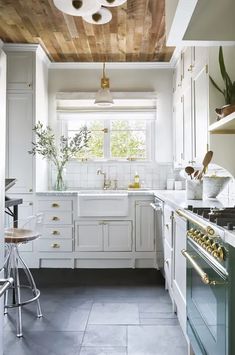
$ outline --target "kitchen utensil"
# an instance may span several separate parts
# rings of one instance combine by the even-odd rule
[[[199,173],[199,170],[196,170],[193,175],[193,178],[196,179]]]
[[[194,168],[190,166],[186,166],[188,167],[185,167],[185,171],[190,177],[192,180],[192,175],[194,172]]]
[[[198,179],[201,180],[206,171],[208,166],[211,161],[213,155],[213,151],[208,151],[205,156],[202,163],[203,164],[203,168],[198,175]]]

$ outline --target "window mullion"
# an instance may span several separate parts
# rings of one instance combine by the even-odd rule
[[[104,128],[107,128],[108,129],[108,133],[104,133],[104,159],[105,159],[109,160],[110,158],[110,129],[111,125],[109,120],[105,120],[104,123]]]

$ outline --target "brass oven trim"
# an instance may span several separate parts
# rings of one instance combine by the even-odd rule
[[[214,229],[207,225],[195,219],[186,212],[182,210],[179,209],[175,211],[179,216],[185,218],[189,221],[196,224],[197,225],[202,228],[205,232],[211,236],[213,236],[215,233]]]

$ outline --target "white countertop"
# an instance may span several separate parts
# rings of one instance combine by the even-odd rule
[[[235,199],[221,198],[208,199],[200,200],[187,200],[186,197],[186,191],[184,190],[154,190],[154,195],[170,205],[173,208],[187,208],[188,205],[192,205],[194,207],[216,207],[220,208],[227,207],[234,207],[235,203]]]

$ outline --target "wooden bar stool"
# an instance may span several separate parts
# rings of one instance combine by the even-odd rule
[[[6,246],[6,256],[4,266],[6,278],[12,277],[14,281],[12,287],[5,293],[4,308],[4,314],[7,314],[9,308],[18,308],[17,317],[17,337],[23,337],[22,328],[22,316],[21,307],[28,304],[36,301],[37,305],[37,316],[38,318],[42,317],[41,307],[39,300],[40,292],[37,288],[33,276],[25,262],[20,255],[19,250],[19,245],[30,242],[40,237],[42,228],[43,214],[37,214],[37,215],[28,217],[24,224],[18,228],[9,228],[5,229],[5,234],[4,234]],[[22,301],[21,294],[21,288],[26,288],[32,290],[33,297]],[[24,270],[28,284],[21,284],[19,272],[19,267]],[[12,294],[12,303],[8,303],[9,293],[10,291]]]

